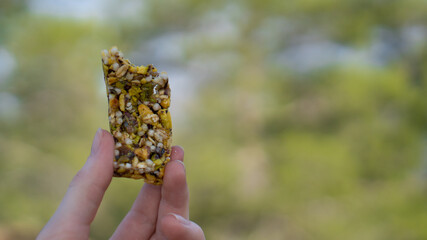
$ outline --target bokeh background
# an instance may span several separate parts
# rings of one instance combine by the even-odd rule
[[[89,1],[77,0],[0,0],[0,239],[33,239],[55,211],[73,176],[84,163],[89,153],[92,139],[98,127],[108,128],[106,93],[102,79],[100,50],[116,45],[136,64],[152,64],[169,73],[172,87],[172,111],[174,126],[174,144],[183,145],[191,194],[191,218],[202,226],[208,239],[230,240],[239,239],[294,239],[299,240],[370,239],[427,239],[427,2],[422,0],[261,0],[230,1],[164,0]],[[107,239],[129,209],[141,186],[141,181],[114,178],[92,227],[91,239]]]

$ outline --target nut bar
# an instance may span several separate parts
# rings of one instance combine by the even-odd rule
[[[166,163],[170,160],[172,130],[171,117],[169,112],[170,100],[170,90],[167,73],[158,73],[156,68],[151,65],[145,66],[136,66],[130,63],[115,46],[110,49],[101,51],[102,57],[103,69],[109,104],[109,121],[110,129],[115,141],[114,176],[145,180],[145,182],[153,184],[162,184],[163,177]]]

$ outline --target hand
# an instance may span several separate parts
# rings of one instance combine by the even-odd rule
[[[189,220],[189,196],[184,165],[182,161],[184,153],[181,147],[172,147],[171,161],[166,166],[163,186],[159,186],[148,184],[144,184],[132,207],[115,231],[111,239],[168,239],[193,240],[205,239],[202,229],[196,224]],[[104,194],[111,181],[113,172],[114,140],[109,132],[99,129],[96,134],[92,146],[91,153],[82,169],[76,175],[70,184],[65,196],[57,210],[36,239],[89,239],[90,225],[95,216]]]

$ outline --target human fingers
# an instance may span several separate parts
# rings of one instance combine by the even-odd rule
[[[191,221],[190,221],[183,217],[179,215],[171,213],[163,217],[161,221],[161,227],[163,231],[164,236],[169,240],[183,240],[181,239],[190,240],[203,240],[205,239],[203,231],[198,225]]]
[[[159,211],[159,216],[160,218],[170,213],[175,213],[182,216],[188,220],[189,214],[189,195],[188,188],[186,180],[186,176],[184,163],[180,161],[183,157],[184,153],[182,148],[176,148],[176,157],[172,159],[166,166],[161,195],[162,197],[160,202]]]
[[[131,239],[138,236],[141,239],[147,239],[154,232],[156,225],[159,205],[161,194],[161,186],[158,186],[150,184],[144,184],[134,203],[132,207],[120,224],[113,235],[111,239]],[[171,151],[171,159],[183,159],[183,152],[182,148],[174,146]]]
[[[150,184],[144,184],[134,203],[132,207],[128,213],[117,228],[113,235],[111,239],[147,239],[151,236],[155,229],[157,219],[157,215],[160,198],[161,186],[158,186]]]
[[[171,150],[171,161],[175,160],[179,160],[183,162],[184,160],[184,151],[182,147],[180,146],[173,146]]]
[[[114,141],[110,133],[105,130],[98,129],[92,145],[91,153],[82,169],[77,173],[70,184],[66,194],[56,212],[42,231],[40,235],[43,236],[43,232],[61,231],[65,232],[79,230],[79,234],[89,234],[89,224],[93,221],[106,189],[111,181],[113,172]]]

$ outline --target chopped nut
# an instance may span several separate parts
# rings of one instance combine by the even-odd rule
[[[154,134],[154,138],[159,142],[164,142],[162,141],[168,137],[168,135],[165,130],[159,129],[157,129]]]
[[[168,76],[166,72],[161,72],[159,76],[161,78],[164,80],[167,80],[168,78]]]
[[[110,50],[111,55],[115,56],[113,55],[115,55],[119,52],[117,47],[115,46],[113,46]]]
[[[109,57],[109,53],[108,50],[105,49],[101,51],[102,58],[103,57]]]
[[[167,109],[163,109],[159,111],[158,110],[158,114],[160,118],[160,121],[163,127],[167,129],[171,129],[172,127],[172,123],[170,113]]]
[[[119,157],[118,162],[122,163],[126,163],[129,162],[129,158],[126,156],[120,156],[120,159]]]
[[[119,98],[120,109],[121,111],[125,111],[125,95],[123,94],[121,94]]]
[[[109,77],[108,79],[108,83],[111,85],[117,82],[118,82],[119,79],[115,77]]]
[[[129,138],[126,138],[125,142],[127,145],[131,145],[133,141]]]
[[[158,77],[157,77],[153,79],[153,82],[161,86],[162,88],[164,86],[165,82],[162,78]]]
[[[156,165],[160,165],[164,162],[160,159],[158,159],[154,161],[154,164]]]
[[[114,69],[112,70],[117,71],[119,67],[119,64],[118,63],[114,63],[111,65],[111,69]]]
[[[119,131],[115,131],[117,132],[114,132],[113,136],[115,136],[117,138],[121,138],[122,137],[122,133]]]
[[[160,110],[161,108],[161,106],[157,103],[156,102],[153,106],[153,110],[156,111]]]
[[[154,182],[156,179],[156,177],[150,174],[146,174],[147,181],[150,182]]]
[[[145,162],[141,162],[137,164],[137,168],[144,169],[148,166],[147,165]]]
[[[139,161],[137,157],[134,157],[132,161],[132,167],[134,167],[134,168],[138,166],[136,165],[140,162]]]
[[[130,66],[129,68],[129,72],[134,73],[137,71],[137,68],[133,66]]]
[[[150,146],[150,150],[153,152],[155,152],[156,148],[155,146]]]
[[[153,113],[148,106],[144,105],[145,104],[140,104],[138,107],[138,111],[142,117],[143,116],[154,114]]]
[[[159,171],[160,172],[158,176],[161,178],[164,176],[164,172],[165,168],[160,168]]]
[[[152,129],[148,130],[148,134],[147,132],[148,136],[149,136],[153,137],[154,135],[154,131],[155,130]]]
[[[155,114],[149,114],[143,117],[143,122],[149,124],[153,124],[159,121],[159,116]]]
[[[153,161],[149,159],[148,159],[145,161],[147,165],[151,167],[152,166],[154,165]]]
[[[128,80],[132,80],[133,78],[133,74],[129,72],[128,72],[126,76],[127,81]]]
[[[130,177],[130,178],[137,179],[143,179],[144,178],[143,175],[136,174],[132,174]]]
[[[146,74],[148,69],[148,67],[140,66],[141,67],[137,67],[137,73],[140,74]]]
[[[170,139],[169,137],[164,145],[164,148],[167,149],[169,149],[171,146],[172,140],[171,136]]]
[[[170,99],[166,98],[168,99],[162,99],[160,103],[161,106],[166,109],[167,108],[169,108],[170,104]]]
[[[117,69],[116,74],[117,77],[123,77],[126,73],[129,67],[128,65],[125,65],[121,66],[121,67]]]
[[[139,158],[144,160],[149,158],[150,152],[150,151],[149,147],[144,146],[143,148],[139,148],[135,149],[135,153]]]
[[[109,100],[109,104],[110,108],[114,111],[118,109],[119,105],[119,101],[115,98]]]

